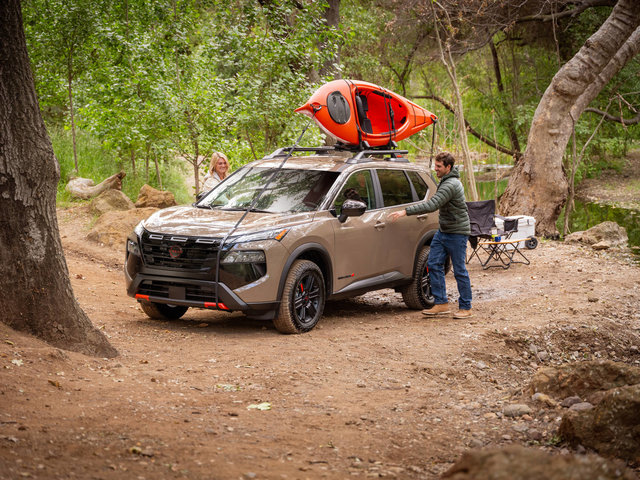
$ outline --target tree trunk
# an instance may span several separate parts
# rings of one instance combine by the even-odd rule
[[[458,133],[460,137],[460,145],[462,150],[465,169],[465,177],[472,201],[477,201],[479,198],[477,191],[472,161],[468,144],[467,132],[462,99],[457,80],[456,66],[451,53],[451,48],[447,41],[444,46],[439,33],[438,18],[435,9],[434,2],[431,5],[437,41],[442,62],[451,81],[454,90],[455,104],[455,114]],[[448,26],[451,27],[451,23],[448,19]],[[446,9],[444,14],[448,15]],[[445,49],[447,54],[445,57]]]
[[[503,110],[506,116],[507,125],[506,125],[509,135],[512,149],[515,153],[514,158],[516,164],[521,155],[521,149],[515,126],[514,118],[512,108],[506,100],[505,95],[505,91],[501,71],[498,52],[492,39],[489,44],[492,55],[494,69],[494,73],[496,78],[496,84],[499,94]],[[495,140],[495,133],[494,135],[494,142]]]
[[[609,81],[640,49],[639,35],[640,11],[635,0],[619,0],[609,17],[596,33],[589,38],[577,54],[558,71],[543,96],[534,115],[525,152],[522,159],[515,167],[506,190],[501,199],[502,215],[526,214],[536,217],[536,230],[540,235],[557,236],[556,222],[568,195],[568,182],[562,166],[562,158],[572,131],[572,117],[577,120],[586,107]]]
[[[3,0],[0,4],[0,76],[0,181],[0,300],[3,310],[2,320],[13,328],[33,334],[58,347],[98,356],[116,356],[117,352],[99,330],[95,329],[74,298],[60,240],[55,207],[56,188],[60,173],[59,165],[56,159],[39,110],[23,29],[19,0]]]
[[[340,15],[339,11],[340,5],[340,0],[328,0],[327,4],[328,4],[324,11],[323,15],[327,26],[337,29],[340,23]],[[339,69],[340,55],[339,47],[338,50],[334,53],[333,58],[326,60],[320,71],[320,76],[322,77],[331,76],[336,79],[341,78],[341,73]],[[319,46],[321,50],[327,47],[327,41],[322,41]]]

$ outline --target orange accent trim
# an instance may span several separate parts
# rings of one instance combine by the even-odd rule
[[[213,302],[204,302],[204,307],[207,308],[216,308],[224,310],[229,310],[229,308],[225,305],[223,303],[219,303],[217,304]]]
[[[149,301],[149,296],[147,295],[136,294],[135,297],[136,299],[140,299]]]

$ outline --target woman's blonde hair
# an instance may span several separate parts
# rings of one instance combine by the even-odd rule
[[[227,166],[227,172],[225,172],[224,177],[220,178],[223,179],[229,174],[230,167],[231,169],[230,164],[226,156],[226,155],[221,152],[214,152],[212,155],[210,162],[210,167],[209,169],[211,174],[215,173],[215,168],[217,164],[218,160],[223,159],[225,162]]]

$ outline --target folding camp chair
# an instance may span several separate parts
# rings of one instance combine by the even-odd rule
[[[466,261],[468,264],[474,256],[479,260],[484,269],[495,267],[509,268],[512,263],[518,263],[531,264],[519,248],[522,240],[510,240],[511,235],[518,231],[518,218],[509,219],[495,214],[495,203],[493,199],[485,201],[467,202],[467,206],[471,225],[471,233],[469,240],[472,250]],[[497,229],[495,218],[500,218],[503,222],[503,229]]]

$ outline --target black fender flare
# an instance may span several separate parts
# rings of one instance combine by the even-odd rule
[[[332,283],[333,273],[331,257],[325,247],[318,243],[308,243],[299,246],[293,250],[289,256],[283,268],[278,286],[277,297],[277,301],[280,302],[281,300],[285,282],[290,269],[294,261],[298,259],[305,253],[310,252],[317,253],[322,259],[326,268],[326,274],[325,283],[327,291],[327,298],[332,294]]]

